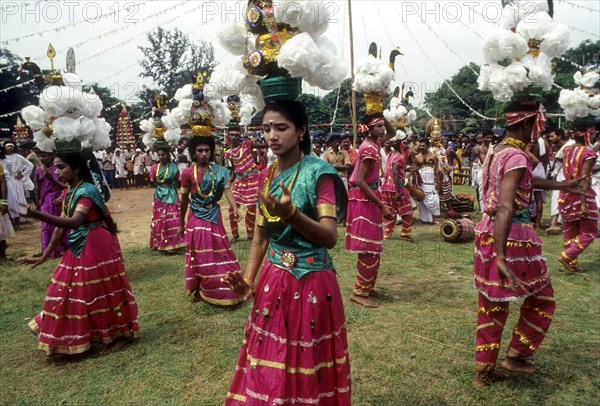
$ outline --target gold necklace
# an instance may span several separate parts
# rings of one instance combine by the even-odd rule
[[[157,168],[156,175],[157,182],[159,183],[163,183],[167,180],[169,172],[169,169],[170,165],[167,165],[166,168],[165,174],[162,178],[162,180],[159,176],[160,169],[161,165],[159,161]]]
[[[198,195],[202,198],[206,199],[207,198],[211,197],[213,194],[214,189],[215,185],[215,180],[214,173],[210,164],[209,163],[208,170],[209,171],[211,178],[211,186],[210,191],[206,194],[203,193],[201,189],[198,181],[197,166],[198,165],[194,164],[194,177]]]
[[[262,193],[269,192],[270,183],[273,178],[275,170],[277,166],[277,161],[275,161],[269,170],[269,174],[265,181],[263,188]],[[271,223],[277,222],[281,221],[280,217],[276,216],[272,216],[268,211],[263,201],[260,199],[260,205],[263,213],[267,221]],[[300,159],[296,166],[296,170],[294,175],[289,185],[287,188],[291,195],[297,177],[299,172],[300,167],[304,158],[304,154],[301,153]]]
[[[526,145],[524,142],[517,139],[510,137],[508,137],[504,139],[502,143],[505,145],[511,146],[525,151]]]
[[[65,198],[62,203],[62,211],[65,217],[69,217],[67,210],[70,208],[77,189],[82,185],[83,181],[82,179],[76,186],[71,195],[68,203],[65,207],[65,203],[66,197],[69,195],[71,188],[69,184]]]

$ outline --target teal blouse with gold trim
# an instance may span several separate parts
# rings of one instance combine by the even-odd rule
[[[287,188],[296,176],[291,194],[293,204],[305,215],[317,221],[322,217],[334,217],[339,221],[344,217],[347,205],[347,194],[342,181],[334,167],[323,160],[310,156],[305,156],[298,165],[294,165],[286,170],[270,182],[269,193],[276,198],[281,198],[281,190],[280,183],[283,182]],[[335,270],[332,259],[326,248],[315,244],[309,241],[299,233],[290,225],[285,225],[280,221],[271,223],[267,220],[270,216],[263,213],[263,209],[259,204],[259,212],[257,218],[257,225],[265,227],[270,236],[270,242],[266,258],[275,266],[290,272],[298,279],[311,272],[326,270]],[[336,200],[336,205],[317,205],[317,183],[322,176],[330,176],[334,181]]]
[[[177,175],[179,171],[178,167],[174,163],[170,163],[167,165],[161,165],[157,166],[155,178],[157,185],[156,189],[154,193],[154,198],[163,203],[168,204],[178,204],[177,197],[177,192],[175,182],[177,179]]]
[[[101,211],[104,218],[108,215],[106,205],[101,195],[96,186],[86,182],[82,182],[79,186],[67,192],[63,200],[67,203],[62,214],[64,217],[72,217],[76,210],[77,204],[80,198],[85,197],[89,198]],[[68,237],[69,251],[74,255],[79,258],[84,247],[89,230],[102,225],[102,221],[93,223],[82,223],[77,229],[71,230]]]

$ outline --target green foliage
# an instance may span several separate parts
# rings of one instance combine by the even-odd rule
[[[37,104],[39,94],[39,90],[34,82],[26,84],[22,87],[14,88],[6,92],[0,92],[0,115],[14,112],[20,110],[28,105]],[[20,80],[17,80],[19,77],[18,67],[14,67],[0,72],[0,88],[2,89],[17,85],[33,79],[33,75],[26,71],[22,71]],[[22,58],[14,54],[9,50],[5,48],[0,48],[0,68],[17,65],[24,62]],[[10,137],[18,115],[12,115],[7,117],[0,117],[0,127],[5,128],[10,128],[11,132],[0,131],[0,137]]]
[[[324,104],[323,99],[311,94],[301,94],[298,99],[300,101],[304,104],[307,110],[307,114],[309,119],[309,125],[315,124],[330,123],[333,112]]]
[[[333,114],[336,108],[336,100],[337,102],[337,111],[335,123],[340,124],[348,124],[352,123],[352,83],[350,78],[346,78],[341,84],[339,88],[334,89],[329,93],[323,97],[323,101],[331,113],[331,118],[333,118]],[[359,93],[356,97],[357,107],[357,121],[365,114],[365,102]],[[339,101],[338,98],[338,91],[339,93]]]
[[[139,76],[151,78],[169,98],[173,96],[176,90],[184,85],[195,81],[195,74],[199,71],[212,71],[215,63],[213,46],[208,42],[201,40],[195,43],[191,41],[188,36],[176,28],[172,31],[159,27],[146,35],[150,46],[138,46],[144,57],[139,63],[143,69]]]
[[[477,78],[480,67],[473,63],[463,67],[436,91],[425,94],[425,105],[434,116],[447,120],[458,119],[453,129],[451,123],[444,122],[444,128],[449,127],[458,132],[465,127],[464,120],[468,118],[476,119],[483,128],[488,128],[494,125],[494,122],[482,120],[470,111],[454,94],[450,89],[447,83],[448,81],[455,90],[472,108],[488,117],[503,117],[507,103],[496,102],[493,98],[491,92],[482,92],[477,89]],[[599,66],[600,50],[600,40],[594,42],[590,40],[585,40],[576,47],[568,50],[564,56],[566,60],[555,59],[556,67],[556,84],[561,87],[571,89],[575,87],[573,75],[578,69],[570,61],[595,69]],[[561,88],[554,87],[549,91],[543,93],[543,103],[549,113],[560,113],[561,109],[558,103]],[[558,119],[549,119],[550,125],[558,125]]]

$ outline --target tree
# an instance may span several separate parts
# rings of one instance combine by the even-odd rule
[[[6,114],[18,111],[27,106],[38,103],[39,90],[34,82],[25,84],[21,87],[16,87],[4,92],[0,92],[0,116]],[[25,83],[29,80],[33,79],[33,75],[26,71],[23,71],[20,76],[17,66],[24,61],[23,59],[4,48],[0,48],[0,68],[5,67],[15,66],[9,69],[0,71],[0,89],[4,89],[13,86]],[[0,128],[11,128],[16,124],[17,114],[5,117],[0,117]],[[10,137],[11,131],[1,131],[0,137]],[[17,79],[21,76],[20,80]]]
[[[330,111],[325,105],[320,97],[310,94],[301,94],[298,99],[300,101],[304,104],[306,108],[309,121],[309,124],[317,124],[330,123],[331,119]]]
[[[352,124],[352,82],[351,78],[347,78],[341,83],[340,87],[333,90],[322,98],[324,105],[330,110],[330,117],[329,121],[333,120],[333,115],[336,109],[336,100],[337,102],[337,112],[335,122],[337,124]],[[357,120],[360,121],[360,119],[365,113],[365,103],[361,94],[357,94],[356,100],[357,102]],[[339,93],[339,100],[338,97],[338,91]]]
[[[464,126],[464,119],[471,118],[478,120],[482,127],[491,127],[493,122],[483,120],[470,110],[466,103],[473,109],[489,117],[497,117],[497,104],[494,100],[490,92],[482,92],[478,90],[477,78],[480,67],[475,62],[464,66],[454,75],[442,84],[438,91],[425,94],[425,105],[433,116],[449,121],[443,123],[444,129],[450,129],[454,131],[460,131]],[[463,99],[465,103],[461,102],[454,93],[452,89]]]
[[[493,126],[495,122],[483,120],[468,109],[456,96],[449,87],[448,82],[460,97],[475,110],[489,117],[502,117],[508,104],[494,101],[491,92],[482,92],[477,89],[477,76],[474,72],[479,72],[479,66],[471,62],[468,66],[464,66],[453,76],[440,87],[437,91],[426,94],[425,99],[425,105],[434,116],[444,119],[452,118],[458,120],[459,125],[453,130],[460,131],[464,125],[464,120],[468,118],[476,119],[483,128]],[[561,111],[558,101],[561,88],[571,89],[575,87],[573,75],[578,69],[571,61],[584,66],[588,69],[598,69],[600,62],[600,41],[585,40],[576,47],[568,50],[564,55],[563,59],[555,59],[556,69],[555,87],[544,93],[542,102],[549,113],[560,113]],[[550,125],[558,124],[557,119],[549,119]]]
[[[111,125],[112,129],[111,133],[114,137],[114,131],[116,123],[121,107],[118,99],[112,96],[112,90],[109,88],[100,86],[97,84],[93,84],[90,86],[84,86],[82,91],[86,92],[95,93],[101,100],[103,105],[103,109],[101,113],[101,117],[103,118]]]
[[[214,66],[214,47],[209,43],[202,40],[196,43],[190,42],[188,36],[176,28],[173,32],[159,27],[147,34],[147,39],[151,46],[138,46],[145,58],[138,62],[143,69],[139,76],[152,78],[162,91],[166,93],[168,97],[172,97],[177,89],[186,84],[191,83],[197,72],[202,71],[211,72]]]

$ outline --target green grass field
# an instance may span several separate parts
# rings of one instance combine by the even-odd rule
[[[471,384],[474,371],[474,334],[476,323],[477,297],[472,281],[472,243],[448,244],[440,239],[438,226],[415,226],[416,244],[392,240],[386,242],[378,284],[379,289],[387,295],[380,308],[373,310],[363,308],[346,301],[345,308],[348,327],[353,386],[353,402],[357,405],[591,405],[600,400],[600,245],[597,241],[581,258],[581,265],[588,271],[582,275],[571,276],[561,273],[556,260],[562,245],[562,237],[543,235],[544,249],[553,278],[557,307],[553,325],[538,355],[539,372],[532,376],[511,376],[506,380],[484,390],[474,389]],[[251,303],[225,310],[203,303],[192,304],[184,292],[183,256],[167,256],[139,247],[124,251],[128,275],[138,302],[142,339],[108,356],[99,356],[97,349],[77,361],[58,357],[50,360],[37,350],[36,340],[26,328],[27,321],[42,308],[46,288],[57,261],[51,261],[33,270],[13,264],[0,268],[1,313],[0,317],[1,403],[12,405],[46,404],[51,405],[91,404],[164,405],[220,405],[224,402],[242,340],[243,328]],[[356,256],[344,252],[344,230],[339,228],[338,245],[332,250],[344,298],[348,298],[355,274]],[[513,307],[505,333],[502,357],[518,314],[517,307]],[[250,244],[244,241],[233,245],[243,267]]]

